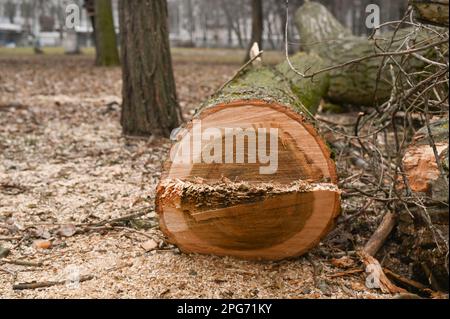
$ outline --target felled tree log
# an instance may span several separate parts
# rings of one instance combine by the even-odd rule
[[[402,247],[409,260],[413,274],[417,279],[427,284],[431,284],[435,289],[448,290],[449,271],[448,266],[449,217],[448,206],[449,197],[448,176],[449,172],[448,149],[448,119],[442,119],[430,124],[430,129],[436,149],[439,161],[439,166],[429,137],[429,130],[427,126],[417,132],[413,142],[409,147],[403,159],[404,170],[410,187],[416,197],[421,199],[426,208],[412,207],[410,210],[414,216],[405,211],[400,214],[398,231],[403,242]]]
[[[314,52],[323,58],[328,66],[335,66],[360,57],[371,55],[375,52],[374,45],[364,38],[353,36],[350,30],[346,29],[322,4],[315,2],[307,2],[296,11],[295,21],[300,35],[301,49],[307,52]],[[370,59],[352,65],[326,72],[330,79],[330,85],[327,95],[328,100],[338,103],[347,103],[357,105],[372,105],[376,99],[389,99],[391,88],[387,83],[382,81],[377,85],[377,76],[381,59]]]
[[[340,199],[335,168],[329,149],[314,127],[310,113],[315,111],[320,100],[328,85],[327,77],[322,76],[312,80],[295,78],[287,66],[283,64],[274,68],[263,66],[254,66],[244,71],[204,103],[189,124],[179,131],[163,176],[157,188],[156,205],[160,218],[161,229],[182,251],[233,256],[249,259],[276,260],[300,255],[315,246],[332,227],[340,209]],[[322,62],[319,56],[300,54],[291,59],[298,69],[303,69],[310,65],[320,69]]]
[[[381,52],[380,48],[384,50],[388,45],[390,41],[377,41],[355,36],[341,24],[335,18],[324,6],[316,2],[307,2],[296,11],[295,21],[300,35],[301,49],[306,52],[314,52],[322,58],[327,67],[342,66],[326,72],[329,79],[329,89],[326,96],[333,103],[371,106],[378,102],[387,101],[390,97],[392,89],[392,77],[388,67],[383,69],[379,77],[379,69],[383,62],[393,66],[395,72],[399,69],[390,57],[385,59],[381,56],[373,57],[376,54]],[[404,37],[411,29],[402,29],[397,32],[389,52],[395,51],[403,43]],[[408,65],[401,65],[406,71],[421,70],[425,64],[419,60],[411,59]],[[428,36],[427,31],[422,31],[416,36],[422,40]],[[372,57],[354,63],[347,63],[365,57]],[[390,39],[391,34],[385,34],[383,38]],[[399,61],[401,57],[393,57]]]
[[[448,27],[449,25],[449,0],[410,0],[410,4],[412,5],[414,9],[416,14],[416,18],[421,22],[439,26]]]
[[[403,164],[405,173],[412,191],[426,196],[433,201],[448,202],[449,191],[447,183],[449,166],[448,161],[448,150],[449,144],[448,140],[449,128],[448,119],[442,119],[430,124],[430,128],[432,140],[430,138],[428,127],[424,127],[417,132],[412,143],[408,148],[403,158]],[[435,151],[431,142],[435,143]],[[439,163],[436,160],[436,150]]]

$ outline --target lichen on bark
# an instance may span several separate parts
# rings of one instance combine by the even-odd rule
[[[279,105],[283,105],[291,108],[295,111],[313,120],[312,116],[317,110],[319,104],[322,98],[328,89],[328,76],[324,74],[313,78],[303,78],[296,73],[286,61],[274,67],[265,65],[251,66],[244,70],[230,82],[212,96],[200,106],[198,113],[207,108],[221,104],[228,104],[234,101],[258,100]],[[319,69],[324,65],[323,61],[319,56],[314,54],[299,53],[290,58],[294,68],[301,71],[310,70],[314,71]]]

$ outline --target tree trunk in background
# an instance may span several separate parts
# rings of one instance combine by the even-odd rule
[[[432,24],[440,26],[449,26],[449,0],[410,0],[410,4],[412,5],[415,10],[416,15],[418,19],[426,23]]]
[[[271,19],[268,17],[266,20],[267,26],[267,30],[268,40],[270,44],[271,48],[271,49],[275,50],[276,49],[276,45],[273,38],[273,28]]]
[[[120,0],[121,51],[123,74],[123,100],[121,122],[124,133],[129,135],[144,136],[152,135],[168,137],[173,129],[179,126],[181,119],[181,112],[177,101],[175,84],[172,67],[167,20],[167,5],[166,0],[148,0],[132,1]]]
[[[111,0],[95,0],[95,19],[96,51],[96,65],[101,66],[115,66],[120,64],[115,30],[113,17]]]
[[[78,54],[80,53],[80,49],[78,39],[78,35],[74,29],[69,29],[71,30],[67,30],[65,35],[63,38],[62,42],[65,54]]]
[[[92,34],[92,38],[94,46],[96,45],[96,35],[95,28],[96,30],[95,19],[95,5],[94,0],[85,0],[84,3],[84,7],[90,20],[93,30]]]
[[[264,48],[263,47],[263,26],[264,22],[263,11],[263,7],[262,0],[252,0],[252,24],[251,39],[247,50],[247,54],[245,60],[246,63],[250,58],[249,53],[252,46],[256,41],[258,44],[260,49]]]

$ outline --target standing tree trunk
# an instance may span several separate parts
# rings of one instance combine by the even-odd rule
[[[114,66],[120,64],[115,30],[113,17],[111,0],[95,0],[95,25],[96,47],[96,65],[101,66]]]
[[[263,9],[262,0],[251,0],[252,12],[252,22],[251,41],[250,41],[245,60],[246,63],[250,58],[249,53],[251,48],[255,42],[258,43],[259,48],[262,49],[263,47],[263,25],[264,21],[263,16]]]
[[[150,0],[130,1],[120,0],[121,47],[123,71],[123,100],[121,122],[124,133],[129,135],[146,136],[151,135],[168,137],[173,129],[179,126],[181,119],[181,113],[178,105],[170,51],[167,18],[168,13],[166,0]]]

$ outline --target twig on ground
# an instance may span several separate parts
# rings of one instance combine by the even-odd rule
[[[395,215],[391,212],[387,212],[383,218],[379,226],[364,247],[364,251],[371,256],[374,256],[383,245],[385,241],[393,229],[395,225],[396,221]]]
[[[0,263],[12,264],[22,266],[37,267],[41,267],[43,266],[43,262],[39,261],[38,262],[34,262],[22,260],[13,260],[4,258],[0,260]]]
[[[13,290],[19,290],[34,289],[50,287],[58,285],[63,285],[67,283],[67,281],[47,281],[43,282],[37,282],[21,283],[13,285]],[[84,275],[86,276],[81,276],[78,281],[79,283],[90,280],[94,278],[92,275]]]
[[[101,226],[109,224],[111,225],[113,224],[127,221],[140,217],[149,213],[146,209],[151,209],[151,207],[146,207],[136,210],[138,211],[121,217],[105,220],[99,222],[87,224],[79,224],[76,226]]]

